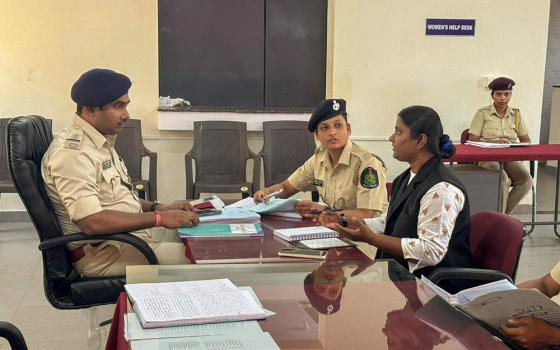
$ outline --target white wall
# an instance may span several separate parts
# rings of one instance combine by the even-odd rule
[[[396,113],[404,107],[413,104],[425,104],[433,107],[439,112],[450,135],[458,138],[461,130],[467,127],[476,109],[489,102],[489,93],[482,87],[481,78],[487,76],[508,75],[517,81],[512,104],[520,108],[530,128],[532,139],[538,140],[549,10],[549,0],[513,0],[506,3],[486,0],[329,0],[327,95],[347,98],[354,139],[366,148],[378,153],[388,164],[390,179],[406,167],[392,159],[389,144],[384,141],[393,128]],[[69,97],[70,86],[82,72],[92,67],[109,67],[129,75],[133,81],[130,110],[133,117],[142,119],[148,146],[159,153],[159,198],[169,200],[183,196],[184,178],[183,155],[192,145],[192,132],[163,132],[157,129],[157,0],[93,0],[85,1],[63,0],[51,1],[22,0],[0,2],[0,82],[0,117],[36,113],[52,118],[55,131],[69,123],[75,107]],[[472,37],[425,37],[424,32],[425,18],[476,18],[476,35]],[[8,194],[0,199],[0,211],[19,205]],[[251,135],[250,146],[257,152],[263,143],[261,133]]]
[[[531,139],[538,141],[547,39],[549,1],[520,0],[504,2],[481,0],[375,0],[335,0],[331,6],[334,10],[334,34],[332,51],[333,73],[333,96],[347,98],[354,136],[370,136],[377,139],[385,137],[391,133],[396,115],[404,107],[415,104],[430,105],[441,115],[446,133],[458,139],[461,131],[469,126],[471,119],[478,108],[490,102],[489,93],[482,85],[482,77],[503,75],[510,76],[516,81],[511,104],[520,108],[530,130]],[[475,37],[460,37],[428,36],[424,35],[426,18],[469,18],[477,20]],[[390,159],[390,145],[380,142],[366,142],[364,146],[377,152],[388,162],[390,178],[396,175],[405,167]]]

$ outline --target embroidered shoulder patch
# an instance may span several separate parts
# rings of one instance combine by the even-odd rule
[[[360,176],[360,182],[361,186],[366,188],[373,189],[377,187],[378,187],[379,183],[378,175],[376,170],[371,167],[366,167],[362,172]]]

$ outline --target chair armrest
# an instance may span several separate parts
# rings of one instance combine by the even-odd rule
[[[428,279],[437,284],[443,280],[456,279],[466,279],[480,281],[484,281],[488,282],[497,281],[502,279],[506,279],[512,283],[514,283],[510,276],[500,271],[488,269],[468,268],[438,268],[429,275]]]
[[[193,171],[192,160],[193,162],[192,150],[192,149],[186,153],[184,157],[185,159],[185,164],[186,186],[186,198],[187,200],[195,198],[194,197],[194,190]]]
[[[40,243],[38,248],[42,251],[54,248],[71,242],[103,240],[109,240],[118,241],[129,244],[140,251],[146,258],[149,264],[154,265],[159,264],[157,257],[154,252],[144,240],[129,233],[122,233],[102,235],[86,235],[83,233],[73,233],[75,234],[70,234],[48,239]]]
[[[152,152],[144,146],[143,151],[143,156],[149,157],[149,175],[148,179],[149,183],[149,199],[152,201],[157,200],[157,160],[158,160],[156,152]]]
[[[28,349],[26,343],[22,334],[18,328],[12,324],[8,322],[0,321],[0,338],[6,339],[10,345],[10,349]]]
[[[250,159],[252,159],[254,163],[253,166],[252,187],[252,191],[254,192],[250,195],[252,195],[260,189],[261,166],[261,157],[260,153],[256,154],[250,150],[249,149],[249,153]]]

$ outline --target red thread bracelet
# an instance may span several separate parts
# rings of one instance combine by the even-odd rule
[[[155,211],[154,214],[155,212],[155,218],[156,220],[155,227],[157,227],[161,226],[161,215],[159,211]]]

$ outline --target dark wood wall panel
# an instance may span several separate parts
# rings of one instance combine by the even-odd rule
[[[193,105],[204,106],[242,106],[263,107],[264,63],[264,5],[263,0],[159,0],[159,71],[160,95],[165,96],[180,97],[190,100]]]
[[[265,105],[273,107],[312,107],[325,97],[326,75],[326,46],[327,0],[266,0],[266,36]]]

